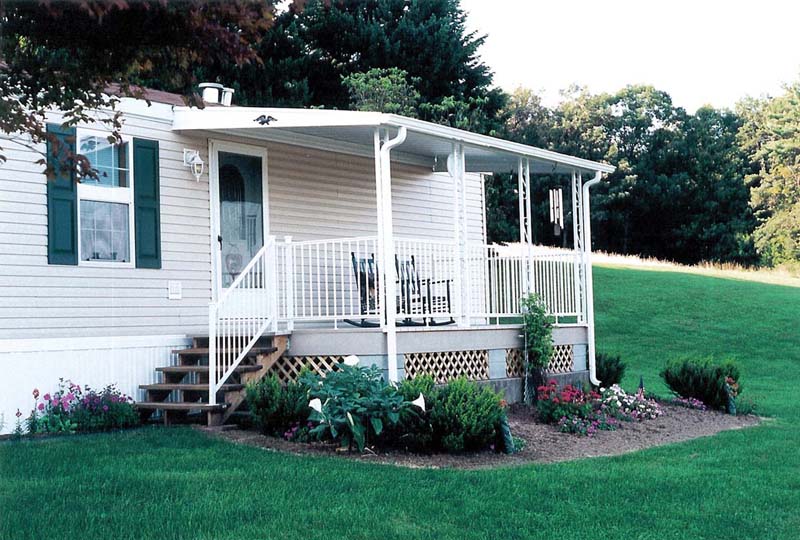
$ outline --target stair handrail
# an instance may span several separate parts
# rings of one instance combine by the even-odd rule
[[[216,395],[224,383],[236,369],[266,330],[271,327],[273,331],[277,331],[277,244],[274,236],[269,236],[264,245],[248,263],[227,289],[221,293],[216,302],[209,303],[209,404],[216,405]],[[238,294],[234,291],[250,291],[249,294]]]

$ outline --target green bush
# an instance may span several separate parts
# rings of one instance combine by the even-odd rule
[[[433,433],[433,444],[449,452],[477,451],[486,449],[496,439],[496,429],[503,417],[502,397],[487,387],[482,387],[462,377],[434,390],[431,397],[430,421]]]
[[[396,387],[388,385],[383,381],[381,370],[376,366],[364,367],[341,364],[335,370],[327,373],[324,378],[309,373],[300,379],[309,389],[310,405],[313,410],[309,419],[317,424],[309,433],[322,439],[338,441],[342,446],[351,447],[354,442],[361,452],[368,444],[379,444],[385,428],[397,425],[403,414],[408,413],[413,405],[402,396]]]
[[[306,386],[297,382],[291,382],[283,386],[276,375],[270,375],[254,383],[248,384],[246,388],[246,400],[258,426],[265,434],[276,435],[281,435],[297,425],[305,422],[308,418],[310,411],[308,404],[308,390]]]
[[[625,362],[621,359],[620,355],[614,355],[602,353],[597,353],[595,362],[597,378],[600,380],[602,386],[606,388],[620,383],[625,373],[627,366]]]
[[[709,407],[721,410],[726,410],[728,403],[728,386],[734,387],[734,393],[741,393],[739,382],[740,373],[738,368],[733,362],[727,361],[719,363],[709,359],[683,359],[669,362],[660,374],[663,379],[672,392],[684,398],[694,398],[699,400]]]
[[[415,401],[422,394],[426,405],[425,411],[415,407],[403,409],[398,424],[386,430],[383,442],[384,445],[416,452],[430,452],[433,448],[433,432],[430,421],[430,409],[433,405],[432,399],[435,385],[434,379],[429,375],[420,375],[412,379],[404,379],[398,386],[398,391],[407,402]]]

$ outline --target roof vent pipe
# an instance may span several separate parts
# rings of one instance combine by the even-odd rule
[[[231,106],[232,102],[232,98],[235,91],[233,88],[224,87],[222,90],[221,104],[227,107]]]
[[[198,85],[201,91],[203,102],[211,104],[220,104],[222,100],[223,85],[216,83],[202,83]]]

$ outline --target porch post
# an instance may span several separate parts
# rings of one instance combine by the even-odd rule
[[[578,313],[578,323],[585,322],[586,318],[585,309],[585,265],[584,254],[582,212],[583,205],[582,186],[582,175],[573,171],[571,175],[572,211],[573,231],[574,300],[576,309]]]
[[[466,212],[465,160],[463,145],[454,142],[451,154],[448,159],[448,171],[453,179],[454,193],[454,242],[457,250],[456,254],[458,262],[455,266],[454,283],[456,291],[456,310],[459,326],[468,326],[470,322],[470,284],[469,279],[467,210]]]
[[[530,293],[532,289],[533,278],[532,273],[533,269],[531,253],[532,249],[532,217],[530,190],[530,164],[529,159],[518,158],[518,188],[519,210],[519,227],[520,241],[523,251],[521,259],[522,269],[521,267],[522,291],[525,293]]]
[[[386,335],[388,376],[390,382],[397,382],[399,378],[397,355],[396,316],[397,312],[396,299],[397,291],[395,265],[395,247],[393,233],[391,184],[391,150],[405,141],[407,133],[406,127],[400,127],[396,137],[385,141],[381,146],[379,154],[380,168],[380,201],[379,228],[382,233],[379,237],[379,241],[382,245],[382,260],[379,264],[379,277],[382,281],[385,298],[381,318],[383,329]]]
[[[383,285],[385,277],[383,270],[384,245],[383,228],[384,203],[383,198],[381,166],[381,144],[388,139],[388,134],[384,133],[383,138],[379,128],[375,128],[373,137],[376,191],[376,217],[377,231],[375,247],[376,268],[377,280],[376,289],[377,303],[376,307],[380,318],[380,327],[385,330],[386,326],[384,307],[384,289]]]

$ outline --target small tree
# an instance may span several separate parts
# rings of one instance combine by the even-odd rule
[[[544,302],[537,294],[529,294],[521,299],[521,306],[526,356],[525,399],[530,402],[530,394],[528,390],[528,375],[536,375],[541,380],[548,365],[553,352],[552,335],[552,318],[548,315]]]

